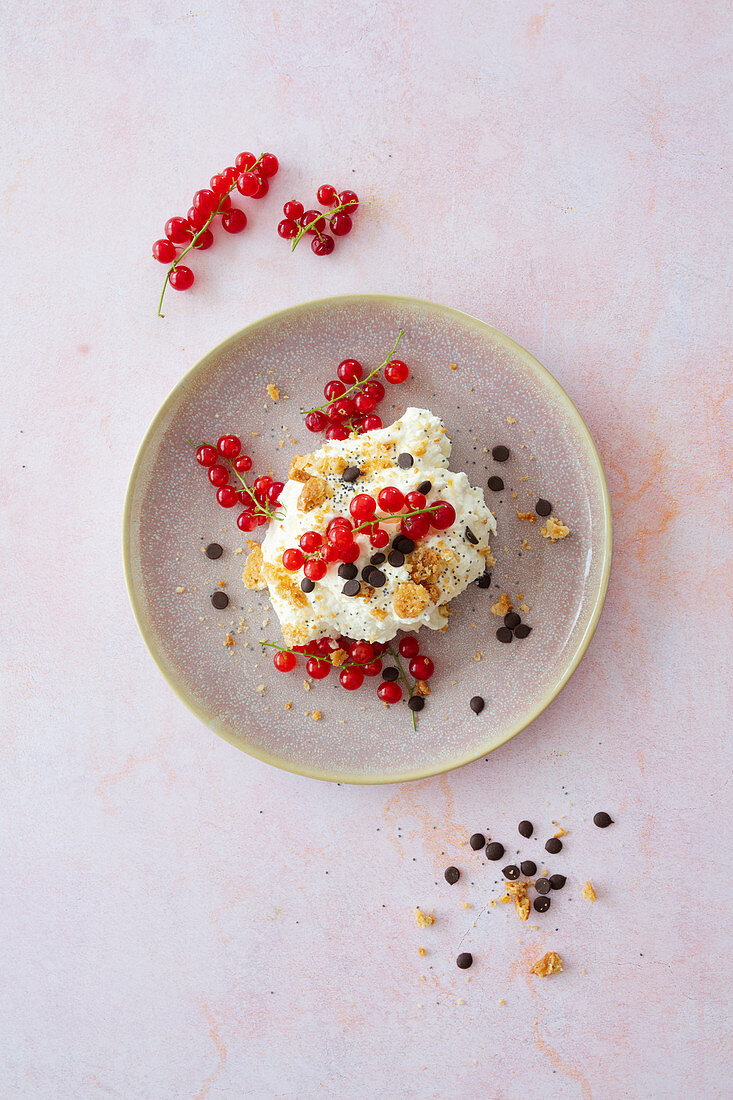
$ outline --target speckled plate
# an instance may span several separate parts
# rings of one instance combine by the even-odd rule
[[[416,299],[376,295],[324,299],[291,308],[253,323],[223,342],[187,373],[162,406],[145,436],[131,475],[124,516],[124,559],[130,598],[143,638],[171,687],[203,722],[238,748],[284,769],[331,781],[375,783],[409,780],[444,772],[489,753],[528,725],[555,697],[577,666],[595,629],[605,595],[611,560],[611,521],[607,487],[596,447],[579,413],[561,387],[529,353],[489,325],[453,309]],[[214,441],[227,430],[241,435],[258,471],[285,478],[291,455],[319,445],[304,427],[299,407],[320,402],[324,383],[347,355],[371,367],[383,359],[401,328],[405,334],[398,353],[412,368],[409,383],[389,389],[379,413],[388,424],[408,405],[428,407],[443,418],[454,447],[450,465],[484,488],[490,474],[499,473],[507,485],[501,493],[484,492],[498,522],[492,588],[483,591],[474,585],[452,604],[454,613],[444,634],[422,631],[423,645],[436,661],[433,692],[415,730],[405,704],[386,709],[377,699],[373,681],[353,695],[342,690],[333,676],[305,690],[303,669],[278,675],[258,640],[280,638],[278,623],[265,594],[246,591],[240,581],[247,544],[235,525],[236,510],[222,511],[185,438]],[[522,617],[534,628],[528,640],[499,644],[490,607],[504,590],[530,609]],[[554,513],[570,526],[572,535],[554,546],[540,536],[541,524],[517,519],[541,496],[552,501]],[[213,609],[209,596],[224,581],[231,603],[224,613]],[[511,447],[511,460],[500,466],[492,461],[489,449],[499,442]],[[224,556],[211,562],[202,551],[211,540],[223,544]],[[479,693],[488,702],[480,717],[470,711],[469,699]],[[276,383],[283,398],[275,405],[266,394],[266,383]],[[228,632],[236,644],[224,646]]]

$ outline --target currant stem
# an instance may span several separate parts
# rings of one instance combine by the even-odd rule
[[[321,219],[326,220],[335,214],[348,210],[356,208],[353,202],[342,204],[329,209],[328,215],[320,213],[308,223],[302,227],[294,238],[291,244],[291,252],[294,251],[297,245],[310,228],[314,227]],[[316,230],[317,235],[321,238],[320,230]]]
[[[341,400],[347,397],[351,393],[362,386],[369,381],[385,367],[390,363],[404,334],[404,330],[400,329],[397,337],[392,347],[385,360],[376,367],[364,378],[355,383],[347,389],[344,392],[337,400]],[[301,409],[301,414],[306,414],[310,412],[324,411],[331,402],[327,402],[320,406],[309,409]]]
[[[376,523],[389,522],[427,513],[433,514],[436,505],[407,512],[390,513],[379,516],[376,515],[353,529],[353,534],[359,533]]]
[[[408,698],[412,698],[414,693],[413,689],[410,685],[401,663],[398,653],[395,653],[391,646],[392,645],[388,645],[386,650],[395,661],[398,667],[399,677],[403,682],[408,692]],[[413,726],[415,731],[417,727],[417,719],[415,711],[411,711]]]
[[[268,519],[272,519],[281,520],[285,518],[285,513],[277,510],[273,510],[266,506],[261,505],[257,500],[253,491],[230,460],[225,457],[220,455],[220,456],[228,465],[231,471],[240,481],[248,493],[254,506],[253,510],[266,515]],[[195,444],[189,437],[184,437],[186,441],[194,450],[198,450],[199,445]]]

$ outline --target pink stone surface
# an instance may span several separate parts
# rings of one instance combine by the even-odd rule
[[[178,3],[73,5],[32,0],[4,12],[3,137],[4,228],[2,726],[0,969],[0,1093],[15,1097],[492,1097],[721,1097],[730,1095],[728,886],[727,624],[726,334],[724,305],[725,81],[722,4],[547,3],[212,5],[199,11]],[[608,472],[616,524],[616,559],[607,606],[591,648],[567,689],[531,728],[487,759],[442,778],[393,788],[341,788],[277,772],[239,753],[198,724],[166,686],[136,633],[123,585],[118,537],[126,478],[144,428],[181,373],[221,338],[261,315],[302,299],[365,290],[428,296],[485,318],[537,354],[573,396],[595,434]],[[273,149],[284,168],[246,233],[197,258],[195,291],[170,298],[165,322],[154,316],[161,273],[148,254],[168,215],[185,212],[191,193],[242,148]],[[521,925],[507,906],[483,907],[498,888],[462,842],[477,827],[515,845],[517,820],[528,815],[544,839],[558,820],[569,832],[556,863],[570,881],[549,912]],[[280,203],[329,180],[376,200],[330,260],[289,251],[273,234]],[[545,980],[528,976],[531,963],[548,948],[563,954],[565,973]],[[435,911],[435,926],[418,930],[412,906]],[[459,949],[474,952],[474,969],[460,973],[452,962]],[[617,820],[603,833],[590,820],[602,807]],[[465,871],[452,889],[441,872],[452,861]],[[581,900],[586,878],[596,885],[596,904]]]

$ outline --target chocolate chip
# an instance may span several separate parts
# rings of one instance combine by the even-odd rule
[[[497,861],[501,859],[505,852],[504,846],[498,842],[489,842],[486,847],[486,858],[492,861]]]
[[[509,458],[510,452],[506,446],[502,445],[497,445],[492,450],[492,456],[495,461],[500,462],[505,462]]]
[[[533,830],[533,826],[531,822],[527,820],[522,820],[518,826],[518,830],[521,836],[528,838],[532,836]]]
[[[432,488],[432,483],[428,480],[422,482],[418,485],[417,490],[425,495],[429,493]]]
[[[466,526],[465,531],[465,537],[470,544],[474,545],[478,545],[479,540],[478,539],[470,528],[471,527]]]
[[[344,580],[353,580],[358,574],[358,568],[352,563],[342,563],[338,568],[338,576]]]
[[[520,869],[515,865],[508,865],[502,869],[502,873],[505,877],[507,879],[512,881],[518,879],[520,875]]]
[[[488,480],[488,487],[494,492],[501,492],[504,488],[504,483],[502,478],[496,475],[493,475]]]
[[[410,710],[414,712],[419,712],[425,707],[425,700],[423,697],[415,695],[415,696],[410,697],[407,704]]]
[[[367,583],[371,583],[369,578],[374,568],[371,563],[367,563],[361,570],[361,576]]]
[[[480,714],[484,708],[485,704],[483,697],[479,696],[474,696],[470,701],[470,707],[472,711],[476,714]]]
[[[372,555],[370,559],[370,563],[374,566],[378,566],[382,564],[386,561],[386,554],[379,552]]]
[[[315,587],[315,583],[310,579],[305,576],[301,582],[300,581],[300,586],[303,592],[308,593],[312,592]]]
[[[514,636],[518,639],[526,639],[532,631],[532,627],[527,624],[520,622],[514,629]]]
[[[607,812],[599,812],[594,815],[593,821],[596,826],[600,828],[605,828],[612,824],[613,820]]]
[[[541,896],[549,893],[551,886],[548,878],[542,877],[535,882],[535,889]]]
[[[399,673],[398,668],[389,666],[391,667],[384,668],[382,672],[382,679],[390,682],[398,680]]]
[[[535,506],[535,510],[536,514],[542,517],[546,517],[550,515],[552,511],[552,506],[550,502],[540,497]]]
[[[376,568],[372,568],[372,570],[369,583],[375,588],[381,588],[386,582],[386,575],[380,570]]]
[[[460,872],[458,868],[454,866],[449,866],[444,873],[445,880],[451,885],[455,884],[460,879]]]
[[[506,627],[502,626],[496,630],[496,636],[499,641],[506,644],[511,642],[513,638],[512,631]]]
[[[504,624],[508,629],[513,629],[521,623],[521,617],[513,611],[508,613],[504,617]]]
[[[486,837],[481,833],[476,832],[469,838],[469,844],[474,851],[482,849],[486,843]]]
[[[545,844],[545,850],[551,854],[558,854],[562,849],[563,845],[559,838],[551,837]]]
[[[537,866],[535,862],[531,860],[524,860],[520,865],[522,874],[528,877],[533,877],[537,871]]]
[[[205,552],[207,557],[212,560],[219,559],[223,553],[223,549],[221,545],[217,543],[211,543],[206,547]]]
[[[458,968],[464,970],[470,968],[474,959],[470,952],[463,952],[458,955],[456,959],[456,964]]]
[[[211,602],[214,607],[219,610],[225,609],[229,603],[229,598],[227,594],[221,591],[216,591],[211,596]]]
[[[388,563],[395,567],[401,567],[405,561],[405,556],[400,550],[392,549],[387,558]]]
[[[357,579],[347,580],[342,589],[342,594],[350,597],[358,594],[361,588],[361,582]]]
[[[354,482],[360,475],[361,471],[359,467],[355,466],[348,466],[343,472],[341,476],[343,481],[347,483]]]
[[[404,535],[398,535],[393,541],[393,548],[406,555],[415,550],[415,541]]]
[[[403,469],[408,469],[412,467],[414,463],[414,459],[412,455],[408,453],[401,453],[398,457],[397,462],[398,466]]]
[[[534,908],[537,912],[542,913],[548,911],[551,905],[551,898],[544,896],[542,896],[535,899],[533,905]]]
[[[550,876],[549,881],[552,890],[561,890],[567,882],[566,876],[557,873]]]
[[[477,579],[477,586],[481,589],[488,589],[491,584],[491,572],[486,571]]]

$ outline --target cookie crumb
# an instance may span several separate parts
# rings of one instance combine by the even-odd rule
[[[279,391],[277,386],[271,383],[267,385],[267,392],[269,396],[273,402],[277,402],[280,396]]]
[[[313,710],[311,714],[312,719],[317,721],[321,719],[322,717],[322,712],[318,710]]]
[[[418,926],[422,928],[431,926],[435,923],[435,919],[433,913],[424,913],[418,906],[414,910],[415,916]]]
[[[583,889],[582,895],[584,899],[591,902],[595,902],[597,900],[595,892],[592,884],[590,881],[586,881],[586,883]]]
[[[184,586],[178,586],[175,590],[177,594],[183,594],[187,591],[186,590]]]
[[[242,578],[244,584],[247,589],[254,590],[262,590],[268,587],[262,574],[263,558],[261,545],[249,539],[250,552],[246,560]]]
[[[544,956],[535,963],[530,972],[535,975],[544,977],[556,973],[562,972],[563,969],[562,960],[559,954],[555,952],[547,952]]]
[[[231,634],[227,633],[225,640],[223,644],[226,647],[233,647],[235,643],[234,639]]]
[[[505,592],[500,595],[499,599],[491,608],[492,614],[498,617],[502,617],[513,609],[513,605],[508,593]]]
[[[549,539],[552,544],[567,537],[570,532],[569,527],[564,524],[554,516],[550,516],[541,530],[541,534],[543,538]]]
[[[418,953],[421,957],[425,957],[426,955],[426,950],[423,946],[418,948]]]
[[[535,523],[537,518],[534,512],[520,512],[517,509],[517,518],[520,520]]]
[[[457,364],[455,363],[450,363],[449,366],[452,371],[458,370],[457,369]]]
[[[507,416],[506,420],[509,425],[516,423],[516,419],[512,416]]]
[[[263,684],[259,684],[261,685],[257,685],[256,689],[255,689],[258,693],[263,694],[265,691],[265,685]]]
[[[527,894],[527,890],[531,883],[522,881],[505,882],[505,893],[499,900],[503,903],[507,903],[511,900],[514,899],[515,910],[519,919],[526,922],[529,918],[531,905],[530,900]]]
[[[287,702],[284,709],[287,710],[291,710],[293,706],[293,702]]]
[[[331,654],[331,661],[333,666],[339,667],[345,663],[348,659],[348,653],[344,650],[339,648]]]

